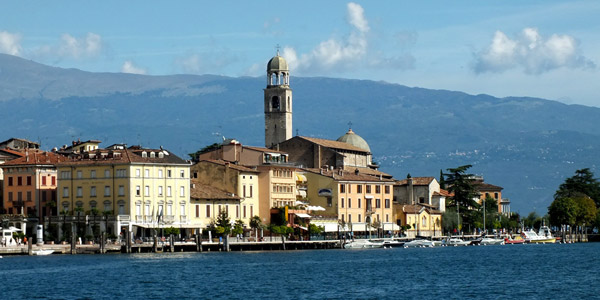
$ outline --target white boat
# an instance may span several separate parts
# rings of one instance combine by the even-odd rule
[[[34,255],[49,255],[55,252],[53,251],[55,250],[46,249],[44,250],[33,250],[32,253]]]
[[[479,245],[504,245],[505,241],[502,239],[490,238],[484,237],[479,241]]]
[[[444,240],[443,244],[446,246],[455,246],[453,247],[460,246],[467,246],[472,242],[468,241],[465,241],[459,238],[451,238]]]
[[[384,244],[383,242],[372,242],[368,240],[358,239],[345,243],[344,245],[344,249],[355,249],[376,248],[382,248]]]
[[[526,242],[533,243],[543,243],[541,244],[550,243],[554,243],[556,242],[556,238],[551,235],[550,229],[546,226],[542,226],[537,234],[533,229],[526,230],[521,233]]]
[[[435,245],[436,244],[432,241],[428,240],[417,239],[419,240],[414,240],[406,243],[404,244],[404,248],[412,248],[419,247],[417,248],[434,247]]]

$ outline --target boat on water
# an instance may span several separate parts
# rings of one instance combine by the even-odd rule
[[[43,255],[49,255],[55,252],[54,251],[54,250],[49,249],[45,249],[43,250],[33,250],[32,253],[34,255],[42,256]]]
[[[455,246],[453,247],[460,246],[466,246],[470,245],[471,242],[469,241],[465,241],[459,238],[448,238],[442,242],[444,246]]]
[[[344,249],[356,249],[375,248],[381,248],[384,246],[384,242],[373,242],[368,240],[358,239],[356,240],[350,241],[345,243],[344,245]]]
[[[479,245],[502,245],[506,242],[503,239],[483,237],[479,242]]]
[[[390,248],[403,247],[405,243],[406,242],[394,240],[387,240],[383,242],[383,247],[386,248]]]
[[[417,239],[406,243],[404,243],[403,247],[406,248],[419,248],[434,247],[435,245],[434,241],[428,240]]]
[[[526,241],[520,236],[516,236],[513,238],[514,237],[509,237],[505,238],[504,244],[524,244]]]
[[[556,242],[556,238],[552,236],[550,229],[546,226],[541,226],[539,231],[537,233],[532,229],[526,230],[521,233],[522,236],[525,241],[531,243],[539,243],[543,244],[548,243],[554,243]]]

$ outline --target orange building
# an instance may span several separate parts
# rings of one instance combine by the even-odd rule
[[[45,216],[56,214],[56,198],[57,176],[56,164],[61,161],[65,161],[66,157],[50,152],[30,149],[26,151],[24,156],[7,162],[2,165],[4,176],[3,196],[4,206],[8,214],[20,215],[41,218]]]

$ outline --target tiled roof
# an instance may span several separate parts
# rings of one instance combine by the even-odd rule
[[[499,186],[497,186],[483,182],[477,182],[473,184],[473,187],[478,191],[499,191],[503,190],[503,188]]]
[[[413,182],[413,186],[429,185],[435,178],[433,177],[412,177]],[[396,185],[407,185],[408,183],[408,179],[404,179],[396,182]]]
[[[191,180],[192,186],[190,189],[190,195],[191,199],[196,200],[240,200],[241,198],[236,195],[214,187],[209,185],[203,184],[196,180],[193,179]]]
[[[383,177],[381,179],[377,176],[370,175],[360,172],[357,174],[353,171],[346,170],[342,171],[338,169],[330,170],[325,170],[321,171],[321,169],[315,168],[307,168],[303,169],[308,172],[332,178],[338,181],[357,181],[380,182],[393,182],[395,180]]]
[[[229,168],[243,172],[260,173],[258,170],[244,166],[222,160],[215,160],[205,159],[207,160],[202,160],[198,163],[205,162],[206,162],[220,165],[229,167]]]
[[[3,166],[33,165],[55,165],[61,162],[68,160],[65,156],[60,155],[50,152],[39,150],[35,150],[29,149],[22,155],[24,156],[6,162]]]
[[[68,160],[60,163],[59,165],[104,165],[123,164],[138,163],[161,164],[177,164],[186,165],[190,163],[165,150],[155,149],[136,149],[114,150],[98,149],[93,151],[70,156]],[[141,153],[145,151],[147,153],[147,157],[143,157]],[[150,152],[154,152],[156,157],[151,157]],[[163,157],[158,156],[158,152],[163,152]]]
[[[368,151],[344,142],[342,142],[331,140],[316,138],[300,136],[298,137],[301,138],[311,142],[328,148],[346,150],[359,152],[368,153]]]
[[[453,197],[454,195],[454,193],[450,193],[449,191],[442,189],[441,188],[439,192],[434,192],[433,195],[436,196]]]
[[[0,149],[0,152],[4,152],[15,156],[21,157],[25,156],[25,155],[24,151],[9,149],[11,148],[6,148],[4,149]]]

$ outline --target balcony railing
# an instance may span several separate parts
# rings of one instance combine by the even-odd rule
[[[187,216],[185,215],[181,215],[180,218],[180,222],[183,223],[187,223]]]
[[[168,224],[172,224],[175,220],[175,216],[173,215],[165,215],[163,221],[164,223]]]

